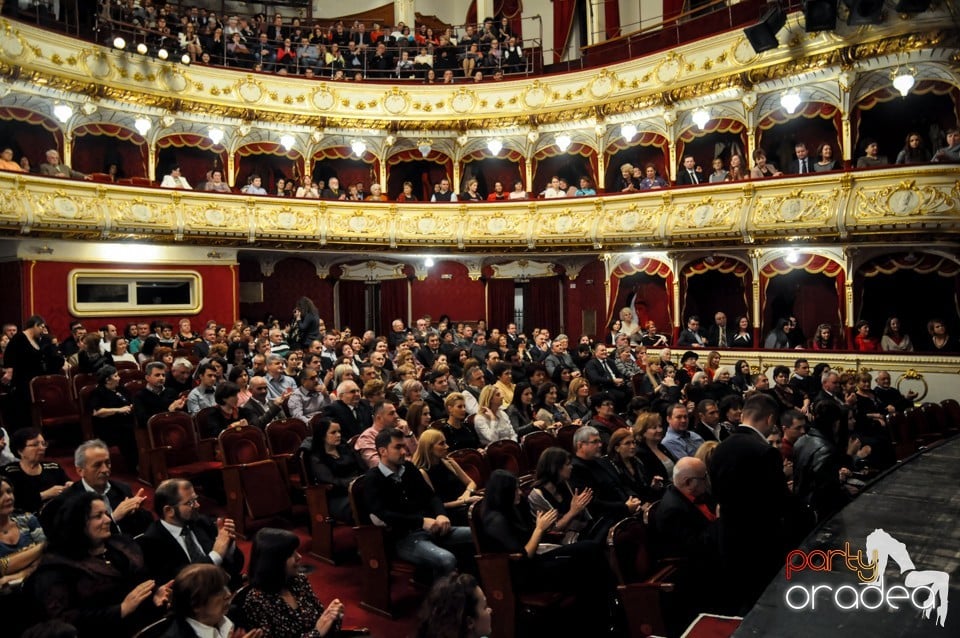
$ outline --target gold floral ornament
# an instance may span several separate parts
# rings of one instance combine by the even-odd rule
[[[908,369],[897,381],[896,387],[901,394],[905,394],[910,391],[914,391],[917,395],[913,401],[920,402],[925,398],[928,393],[928,385],[922,373],[914,369]],[[903,383],[907,381],[906,392],[902,389]]]
[[[245,80],[238,82],[236,86],[238,94],[243,101],[250,103],[258,102],[263,98],[264,92],[263,87],[261,82],[254,80],[253,76],[248,75]]]
[[[521,98],[524,104],[529,108],[539,108],[546,104],[548,96],[548,91],[540,81],[536,79],[522,94]]]
[[[916,180],[903,180],[872,192],[860,187],[857,192],[857,204],[854,215],[858,219],[865,219],[881,217],[908,217],[912,216],[956,213],[960,203],[960,199],[945,189],[930,185],[918,185]]]
[[[397,87],[393,87],[383,98],[384,108],[390,113],[394,115],[398,115],[406,111],[409,106],[409,101],[405,92]]]
[[[450,100],[451,108],[458,113],[465,113],[471,111],[475,106],[477,102],[476,94],[471,90],[460,88],[453,95]]]
[[[609,96],[618,84],[618,80],[615,74],[605,68],[589,83],[589,90],[592,96],[599,99]]]

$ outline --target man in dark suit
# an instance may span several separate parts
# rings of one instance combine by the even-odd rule
[[[424,379],[424,385],[425,391],[423,395],[423,401],[429,406],[431,416],[433,420],[445,420],[448,416],[448,412],[445,404],[445,400],[448,393],[449,384],[447,376],[439,372],[434,371],[426,375]]]
[[[109,450],[106,443],[98,439],[83,442],[74,453],[74,462],[82,480],[74,483],[43,508],[40,515],[40,523],[49,536],[57,512],[65,501],[72,496],[87,491],[97,493],[103,497],[112,520],[111,527],[114,534],[124,534],[130,537],[143,533],[154,519],[149,512],[140,508],[146,497],[142,488],[134,495],[130,487],[119,481],[111,480],[111,463]]]
[[[694,185],[706,182],[696,170],[696,159],[691,155],[686,155],[683,159],[682,165],[678,173],[676,181],[677,185]]]
[[[693,431],[698,434],[704,441],[714,441],[719,442],[727,438],[729,434],[720,424],[720,413],[718,405],[713,399],[704,399],[697,404],[696,408],[698,419]]]
[[[799,358],[795,361],[793,374],[790,378],[789,383],[790,387],[801,394],[806,399],[813,399],[820,391],[820,380],[814,378],[811,372],[811,366],[806,358]]]
[[[391,540],[395,543],[398,557],[419,566],[429,567],[437,577],[446,575],[457,569],[456,553],[471,546],[472,538],[470,528],[452,526],[440,499],[432,490],[416,467],[406,459],[408,453],[404,433],[393,427],[378,433],[375,442],[379,458],[378,465],[370,469],[363,477],[363,498],[366,509],[375,523],[383,525],[390,529]]]
[[[234,521],[227,519],[219,519],[215,522],[199,513],[197,497],[191,482],[181,479],[168,479],[157,487],[154,498],[154,508],[159,520],[154,521],[138,541],[143,551],[146,566],[151,578],[163,584],[174,578],[182,568],[195,563],[208,563],[222,567],[230,576],[232,589],[240,585],[244,557],[235,544],[236,533]]]
[[[575,452],[570,483],[574,489],[582,491],[586,489],[592,490],[593,496],[587,510],[596,519],[604,519],[603,524],[597,524],[596,538],[607,538],[604,529],[608,529],[618,521],[637,512],[642,504],[638,496],[630,493],[626,490],[612,466],[602,460],[603,452],[602,440],[598,430],[592,426],[586,425],[576,429],[573,441]]]
[[[152,416],[164,412],[182,410],[186,403],[186,397],[180,397],[174,389],[165,387],[166,375],[166,366],[161,362],[151,362],[146,366],[145,375],[145,386],[134,397],[134,411],[138,427],[146,429],[147,423]]]
[[[608,350],[605,344],[599,342],[594,349],[594,356],[584,365],[584,375],[592,386],[602,392],[608,393],[614,400],[618,410],[622,410],[630,397],[631,393],[624,379],[618,376],[612,363],[608,361]]]
[[[250,399],[244,404],[239,413],[240,418],[246,419],[247,423],[263,430],[272,421],[282,415],[282,407],[285,396],[280,396],[272,400],[267,399],[268,389],[267,379],[261,376],[254,376],[249,383]]]
[[[202,360],[209,357],[211,346],[215,344],[216,340],[216,330],[213,328],[206,328],[203,332],[203,340],[195,344],[193,348],[193,354]]]
[[[691,348],[704,348],[708,343],[707,339],[700,333],[700,320],[698,315],[691,315],[688,319],[686,328],[680,332],[676,346]]]
[[[337,400],[325,408],[326,416],[341,426],[342,436],[344,441],[362,433],[373,424],[373,416],[367,407],[361,403],[361,392],[356,382],[347,380],[341,383],[337,388]]]
[[[720,509],[720,557],[729,582],[723,589],[731,596],[727,602],[731,611],[744,612],[750,608],[783,564],[785,553],[785,539],[784,520],[789,497],[780,452],[769,444],[766,438],[775,426],[778,410],[778,403],[768,395],[757,394],[746,400],[742,413],[741,425],[715,449],[710,466],[711,485]]]
[[[707,341],[710,346],[714,347],[723,348],[730,347],[734,335],[732,330],[728,326],[726,314],[719,311],[715,313],[715,323],[707,330]]]
[[[796,142],[795,149],[796,159],[791,162],[789,173],[794,174],[807,174],[813,172],[814,170],[806,145],[802,142]]]
[[[416,359],[427,369],[431,369],[437,357],[441,354],[440,345],[440,338],[438,334],[430,333],[426,338],[426,347],[418,349],[415,355]]]

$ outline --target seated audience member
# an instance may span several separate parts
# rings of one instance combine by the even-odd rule
[[[543,199],[562,198],[567,196],[566,191],[560,187],[560,181],[558,176],[554,175],[551,178],[545,190],[540,193],[540,195]]]
[[[724,181],[730,182],[748,179],[748,177],[746,166],[746,162],[740,154],[735,153],[731,155],[729,163],[729,168],[725,177]]]
[[[187,397],[187,410],[192,416],[198,413],[203,409],[216,406],[215,395],[217,383],[217,367],[212,363],[209,362],[202,365],[198,368],[198,374],[200,382],[196,387],[191,390]]]
[[[666,181],[658,174],[656,167],[652,164],[647,164],[644,168],[644,176],[639,183],[638,190],[643,191],[666,188],[668,185]]]
[[[45,461],[47,444],[40,430],[30,427],[17,429],[11,436],[11,447],[19,462],[3,466],[2,473],[13,487],[19,509],[24,512],[38,514],[45,503],[58,496],[72,484],[66,473],[57,462]]]
[[[466,421],[466,408],[463,394],[454,391],[444,398],[444,407],[447,415],[440,429],[444,434],[451,451],[467,448],[477,449],[481,447],[480,440],[474,427]]]
[[[149,512],[141,507],[146,498],[144,489],[140,488],[135,495],[127,484],[111,478],[112,465],[108,445],[102,440],[94,439],[82,443],[74,453],[74,462],[81,480],[72,484],[44,507],[39,517],[44,529],[52,534],[52,528],[57,512],[68,499],[83,492],[91,492],[101,496],[112,520],[112,533],[117,534],[122,533],[131,538],[143,533],[154,519]]]
[[[208,192],[230,193],[231,189],[227,183],[223,181],[223,172],[219,169],[215,169],[211,171],[211,179],[206,182],[203,189]]]
[[[927,163],[932,159],[929,151],[925,146],[922,138],[919,133],[910,131],[907,135],[903,147],[896,157],[895,164],[899,165]]]
[[[582,197],[596,196],[596,191],[593,187],[591,180],[587,176],[582,176],[579,181],[579,186],[575,191],[574,196]]]
[[[166,582],[174,578],[185,567],[192,564],[210,564],[222,568],[228,575],[233,589],[240,585],[244,557],[236,545],[236,532],[233,520],[220,518],[215,521],[199,513],[198,498],[190,481],[180,479],[167,479],[157,486],[154,498],[154,507],[158,520],[154,521],[138,539],[149,574],[159,582]]]
[[[759,148],[754,151],[753,156],[755,164],[750,173],[751,178],[758,179],[781,176],[783,174],[772,164],[768,163],[765,151]]]
[[[39,563],[46,545],[46,537],[40,523],[32,513],[15,513],[15,495],[13,485],[0,474],[0,569],[0,596],[0,608],[13,612],[13,608],[3,604],[11,589],[31,575]],[[5,620],[5,630],[12,630],[11,626],[6,624],[12,619],[9,615]]]
[[[268,194],[266,190],[262,185],[262,178],[258,175],[251,175],[248,179],[247,185],[242,188],[241,192],[245,194],[256,195],[266,195]]]
[[[709,441],[711,440],[719,442],[727,437],[730,434],[722,428],[720,424],[720,412],[716,401],[709,399],[704,399],[699,402],[696,407],[697,422],[694,428],[694,432],[701,436],[704,441]]]
[[[398,417],[396,407],[391,403],[381,400],[373,404],[372,412],[373,416],[372,425],[361,433],[354,446],[357,453],[363,464],[370,468],[376,467],[379,462],[379,457],[376,447],[376,439],[379,433],[387,429],[396,429],[404,434],[408,453],[411,457],[417,448],[417,442],[406,421]]]
[[[252,627],[263,629],[264,634],[273,638],[300,638],[306,636],[336,636],[345,609],[339,599],[333,599],[325,609],[316,596],[307,578],[300,570],[301,556],[298,551],[300,540],[293,532],[269,527],[262,529],[255,535],[251,552],[249,574],[249,590],[243,601],[242,613]]]
[[[831,325],[827,323],[823,323],[818,325],[816,332],[811,344],[814,350],[832,350],[836,348]]]
[[[811,158],[809,158],[809,153],[805,143],[801,142],[797,142],[794,149],[796,158],[792,162],[790,168],[790,174],[808,174],[814,171]]]
[[[951,128],[946,131],[946,146],[938,150],[934,155],[932,159],[933,162],[940,162],[951,163],[960,162],[960,129],[956,128]]]
[[[590,386],[586,379],[582,377],[571,378],[568,390],[567,398],[563,405],[564,409],[570,417],[572,423],[582,424],[589,421],[592,411],[589,404]]]
[[[193,190],[192,187],[185,178],[181,174],[181,170],[178,164],[170,168],[170,173],[164,176],[160,186],[164,188],[174,189]]]
[[[402,185],[402,191],[398,197],[396,201],[401,203],[408,202],[414,202],[418,201],[413,191],[413,184],[409,181],[405,181]]]
[[[914,352],[914,347],[909,335],[903,332],[900,320],[895,316],[887,318],[880,342],[880,350],[887,352]]]
[[[607,529],[623,518],[637,513],[642,504],[638,496],[630,492],[623,486],[617,473],[608,463],[602,462],[603,448],[599,432],[591,426],[582,426],[575,432],[573,441],[575,452],[570,483],[575,490],[592,489],[593,497],[588,507],[591,516],[597,520],[595,538],[605,538]]]
[[[325,407],[332,402],[323,384],[318,371],[304,368],[299,375],[300,386],[290,395],[287,404],[287,410],[291,418],[298,418],[307,423],[315,415],[323,411]]]
[[[249,381],[250,397],[240,409],[239,416],[249,425],[263,429],[272,421],[282,415],[283,396],[272,400],[267,399],[267,380],[261,376],[255,376]]]
[[[112,355],[103,352],[100,347],[101,338],[99,332],[92,332],[83,337],[81,348],[77,353],[77,370],[82,373],[95,374],[104,367],[113,365]]]
[[[769,349],[789,349],[789,334],[791,327],[789,320],[785,318],[781,318],[777,320],[776,327],[769,333],[764,341],[764,348]]]
[[[64,178],[91,180],[91,176],[74,170],[66,164],[61,162],[59,152],[54,149],[46,151],[45,156],[46,162],[40,164],[40,174],[56,177]]]
[[[227,381],[217,386],[214,395],[215,405],[218,409],[211,412],[208,417],[205,424],[205,430],[200,432],[201,438],[217,438],[222,431],[234,427],[243,427],[249,424],[241,418],[238,403],[240,388],[237,384]]]
[[[879,155],[879,147],[876,141],[868,138],[864,142],[864,155],[859,158],[856,163],[856,168],[872,168],[889,165],[887,157]]]
[[[668,407],[665,413],[668,425],[668,429],[661,443],[670,453],[676,459],[694,455],[696,451],[704,442],[703,438],[695,432],[689,431],[689,417],[686,406],[678,403]]]
[[[551,447],[543,452],[537,464],[535,481],[527,499],[533,516],[552,511],[556,511],[556,520],[547,532],[558,544],[566,545],[581,540],[602,540],[590,538],[590,529],[593,519],[587,508],[594,494],[590,488],[586,488],[581,491],[574,490],[569,484],[573,466],[573,458],[570,453],[560,447]]]
[[[339,424],[327,418],[314,419],[312,436],[305,440],[300,448],[306,451],[311,483],[332,486],[326,496],[331,515],[336,520],[348,523],[353,523],[351,510],[347,491],[350,483],[367,469],[361,462],[352,446],[342,440],[341,429]]]
[[[361,391],[358,385],[352,380],[344,380],[336,388],[337,399],[325,408],[325,415],[340,424],[344,438],[348,439],[360,434],[373,424],[373,416],[368,406],[362,403]]]
[[[471,178],[467,182],[465,191],[459,195],[459,201],[468,202],[479,202],[484,200],[478,191],[478,180]]]
[[[58,511],[49,538],[49,548],[34,573],[25,584],[26,591],[31,592],[47,617],[63,620],[76,626],[79,638],[132,635],[141,628],[159,618],[169,600],[170,583],[158,583],[146,572],[143,554],[136,542],[123,535],[113,535],[111,529],[112,519],[102,497],[92,492],[83,492],[68,499]]]
[[[481,505],[481,529],[478,535],[482,552],[520,554],[524,557],[518,567],[523,575],[520,580],[522,588],[531,591],[556,591],[575,594],[579,603],[595,612],[604,609],[610,578],[600,543],[585,540],[559,545],[545,543],[545,536],[555,525],[559,517],[559,511],[553,508],[537,511],[534,519],[530,508],[522,503],[517,477],[501,468],[493,472],[487,483],[484,500]],[[603,613],[576,614],[584,626],[578,627],[575,634],[596,635],[604,621]]]
[[[17,459],[11,450],[9,443],[10,439],[8,434],[4,428],[0,426],[0,475],[2,475],[2,468],[11,463],[16,463]]]
[[[593,415],[588,424],[597,429],[600,434],[603,445],[603,451],[607,449],[612,434],[621,429],[627,429],[628,425],[616,412],[615,401],[609,394],[602,392],[592,396],[589,401]]]
[[[514,183],[514,189],[510,193],[508,197],[509,200],[523,200],[527,199],[527,193],[525,189],[524,184],[521,180],[516,180]]]
[[[165,379],[166,383],[166,387],[175,393],[186,396],[194,387],[193,375],[194,367],[191,361],[185,357],[178,357],[170,364],[170,375]]]
[[[831,402],[817,402],[813,408],[813,420],[804,436],[799,437],[793,449],[793,492],[798,498],[801,504],[809,508],[816,516],[816,520],[821,521],[833,515],[850,501],[850,496],[843,486],[841,478],[842,468],[850,462],[844,455],[847,451],[839,449],[841,422],[846,418],[839,407]]]
[[[133,411],[133,405],[119,387],[120,379],[117,369],[111,366],[105,366],[97,372],[98,385],[90,396],[89,403],[93,418],[93,428],[96,435],[113,445],[117,445],[129,469],[137,468],[139,454],[134,432],[136,426]]]
[[[854,327],[854,349],[863,352],[876,352],[880,351],[880,342],[870,335],[870,326],[867,321],[861,320],[856,323]]]
[[[708,179],[709,183],[719,183],[727,181],[728,171],[724,169],[723,159],[720,157],[715,157],[712,161],[712,166],[713,170]]]
[[[378,433],[376,444],[380,460],[378,465],[368,471],[364,478],[364,491],[365,507],[374,522],[386,526],[391,540],[395,545],[398,557],[414,564],[432,569],[435,576],[446,576],[457,568],[457,560],[452,550],[468,548],[473,540],[469,528],[452,526],[439,496],[435,494],[416,467],[408,460],[404,434],[394,428]]]
[[[817,160],[812,167],[815,172],[825,172],[835,170],[839,168],[839,163],[834,157],[832,145],[828,143],[821,143],[816,152]]]
[[[648,476],[643,464],[637,457],[637,452],[640,444],[630,428],[614,431],[607,448],[607,461],[613,468],[619,477],[622,485],[627,492],[636,495],[645,502],[654,502],[662,496],[663,490],[663,478],[659,476]]]
[[[415,634],[415,638],[482,638],[490,635],[492,628],[492,615],[485,596],[476,579],[472,575],[466,574],[452,575],[437,580],[424,601],[419,614],[419,624]]]
[[[449,448],[442,432],[435,429],[428,429],[422,433],[412,458],[414,464],[419,470],[430,487],[441,500],[446,511],[454,525],[468,525],[467,514],[467,507],[482,498],[474,495],[477,488],[476,484],[448,454]]]
[[[227,616],[232,596],[228,585],[230,581],[227,573],[215,565],[198,563],[186,567],[177,574],[173,582],[171,594],[171,625],[161,638],[191,638],[206,636],[214,638],[232,636],[247,638],[259,638],[263,635],[260,629],[243,634],[239,631],[234,631],[234,624]]]
[[[676,180],[677,185],[696,185],[704,182],[702,175],[697,172],[696,159],[691,155],[685,155],[682,160],[682,164],[678,172]]]
[[[549,422],[537,419],[533,408],[534,398],[534,390],[529,382],[524,381],[517,384],[514,393],[514,398],[507,410],[511,423],[518,436],[521,437],[532,432],[552,427],[554,422],[551,417]]]
[[[913,407],[914,401],[918,396],[915,390],[909,390],[905,396],[895,387],[891,385],[891,376],[889,372],[883,371],[879,371],[876,375],[876,385],[874,388],[874,392],[881,405],[887,411],[902,412],[908,408]]]
[[[16,172],[24,172],[24,170],[18,163],[13,160],[14,156],[13,148],[5,147],[0,153],[0,170]]]
[[[946,323],[937,317],[927,322],[927,328],[928,338],[922,350],[927,352],[954,353],[960,352],[960,345],[955,337],[948,333]]]
[[[557,385],[551,382],[545,382],[538,386],[532,406],[534,413],[534,420],[546,424],[545,428],[549,430],[572,423],[570,416],[559,402],[559,389]]]
[[[511,424],[510,418],[503,406],[503,394],[496,386],[488,385],[481,390],[478,403],[479,409],[474,418],[474,427],[482,447],[486,446],[495,441],[504,439],[517,440],[517,435]]]

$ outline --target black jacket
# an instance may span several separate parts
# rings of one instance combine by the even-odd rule
[[[388,526],[394,538],[398,539],[423,528],[423,517],[435,518],[446,513],[441,500],[432,490],[419,471],[411,462],[406,461],[400,482],[383,475],[378,466],[370,469],[364,476],[363,492],[366,509],[369,513],[374,515]]]
[[[151,577],[159,583],[165,583],[176,577],[180,570],[190,564],[189,558],[179,543],[159,521],[154,521],[138,540],[144,555],[146,567]],[[199,515],[191,522],[190,527],[204,553],[208,554],[213,548],[218,531],[216,523],[207,517]],[[235,543],[223,558],[221,566],[230,576],[232,590],[241,585],[241,573],[244,563],[244,557]],[[209,556],[205,556],[202,562],[213,564]]]
[[[807,433],[798,440],[794,446],[793,491],[801,503],[811,508],[816,513],[818,520],[824,520],[847,504],[850,499],[840,483],[839,474],[842,464],[833,443],[818,429],[810,428]]]
[[[123,534],[131,538],[143,533],[154,520],[153,515],[148,511],[141,508],[127,515],[119,521],[114,521],[111,526],[114,535]],[[71,496],[83,493],[85,489],[82,481],[78,480],[68,487],[56,498],[50,501],[42,510],[38,518],[48,537],[50,536],[57,511]],[[105,496],[112,510],[118,507],[122,501],[133,495],[131,488],[123,482],[110,479],[109,481],[110,489]]]
[[[361,433],[373,424],[372,412],[362,403],[358,403],[355,409],[356,417],[351,411],[349,407],[342,400],[338,400],[325,407],[325,415],[332,420],[340,424],[342,431],[342,437],[345,441]]]

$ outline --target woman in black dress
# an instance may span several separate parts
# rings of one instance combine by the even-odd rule
[[[30,513],[37,514],[45,503],[60,495],[61,492],[72,484],[64,470],[57,462],[45,461],[47,444],[40,430],[32,427],[17,429],[10,437],[11,449],[20,461],[7,465],[0,470],[13,487],[18,509]]]
[[[304,351],[308,350],[313,341],[320,339],[319,318],[319,312],[312,300],[304,296],[299,299],[294,310],[294,334],[297,337],[296,342],[302,347]]]
[[[473,503],[479,501],[481,497],[475,495],[477,488],[476,484],[464,471],[457,462],[448,456],[449,449],[442,431],[434,429],[427,429],[421,433],[412,461],[420,471],[426,481],[441,500],[453,524],[459,526],[468,526],[467,507]]]
[[[135,422],[132,403],[119,388],[120,378],[117,369],[112,366],[103,366],[97,374],[98,384],[90,398],[90,407],[92,411],[94,430],[98,437],[113,445],[117,445],[131,469],[136,467],[138,462],[138,449],[135,437]]]
[[[311,474],[310,479],[312,483],[332,485],[332,489],[327,493],[328,507],[333,518],[342,522],[352,524],[352,516],[348,494],[348,488],[351,482],[365,471],[351,446],[342,441],[341,425],[326,418],[314,420],[313,435],[309,441],[305,440],[302,446],[309,454],[307,466]]]

